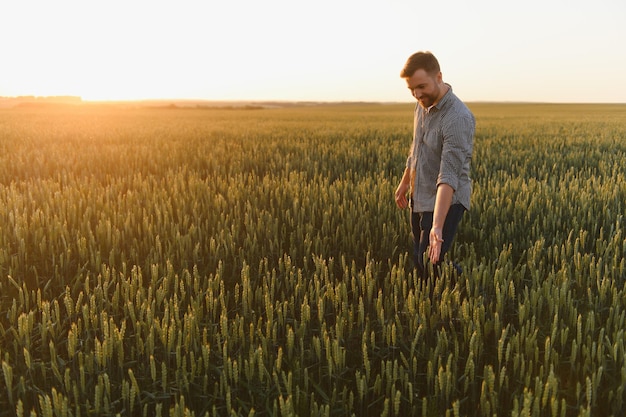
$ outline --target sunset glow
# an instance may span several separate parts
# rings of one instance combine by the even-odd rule
[[[626,55],[614,48],[626,41],[626,28],[621,21],[626,14],[626,3],[608,0],[593,4],[576,1],[554,5],[537,0],[511,5],[489,0],[475,2],[451,1],[424,3],[405,0],[385,1],[326,1],[306,3],[277,0],[266,2],[134,1],[87,2],[63,0],[55,1],[4,2],[0,7],[0,37],[3,49],[0,70],[0,97],[21,96],[75,95],[87,100],[125,100],[163,98],[231,100],[390,101],[410,101],[398,72],[408,56],[418,50],[432,50],[441,62],[444,78],[465,101],[626,102],[626,85],[621,81],[626,69]]]

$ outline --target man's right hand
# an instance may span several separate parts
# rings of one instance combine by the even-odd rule
[[[404,209],[408,207],[408,201],[407,196],[409,185],[404,182],[400,182],[400,183],[397,188],[395,194],[395,202],[397,206],[401,209]]]

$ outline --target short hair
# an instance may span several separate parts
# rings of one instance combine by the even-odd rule
[[[435,77],[440,71],[440,66],[438,61],[434,55],[431,52],[427,51],[425,52],[419,52],[415,53],[408,58],[400,74],[401,78],[410,78],[417,70],[422,69],[428,74]]]

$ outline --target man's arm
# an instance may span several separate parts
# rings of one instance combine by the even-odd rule
[[[452,202],[454,190],[449,184],[441,183],[437,189],[433,218],[433,222],[429,238],[429,258],[433,264],[438,263],[441,252],[441,246],[443,242],[442,235],[442,231],[446,217]]]

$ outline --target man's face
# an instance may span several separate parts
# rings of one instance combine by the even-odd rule
[[[406,78],[407,86],[411,92],[412,96],[416,98],[422,107],[427,108],[433,105],[438,100],[441,93],[440,85],[442,77],[441,73],[434,77],[430,75],[423,69],[418,69],[410,78]]]

